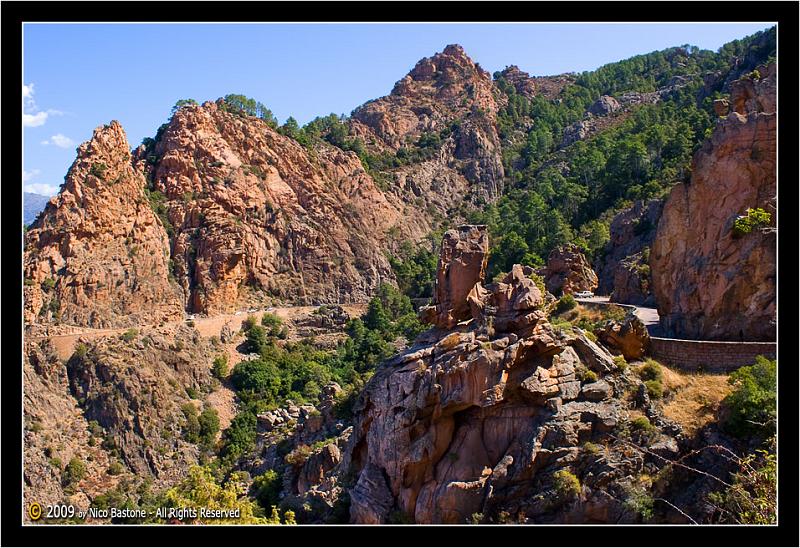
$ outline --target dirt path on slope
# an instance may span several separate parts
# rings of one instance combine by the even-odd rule
[[[253,315],[260,319],[266,312],[273,313],[285,320],[292,320],[300,316],[311,313],[319,307],[313,306],[297,306],[293,307],[273,307],[254,310],[240,311],[233,313],[210,316],[197,316],[166,323],[162,326],[154,325],[142,325],[137,328],[154,328],[174,326],[193,321],[195,329],[204,337],[219,336],[224,325],[230,322],[231,329],[236,332],[241,328],[241,324],[248,316]],[[79,339],[92,340],[102,337],[122,334],[130,328],[101,329],[83,328],[75,326],[57,326],[63,334],[51,335],[32,335],[25,337],[35,341],[46,339],[50,339],[58,356],[62,361],[70,358]],[[367,304],[350,304],[341,306],[351,317],[359,316],[366,311]],[[241,360],[229,352],[229,363],[234,364]],[[238,352],[234,351],[236,355],[241,356]]]

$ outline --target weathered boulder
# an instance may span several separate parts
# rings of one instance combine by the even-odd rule
[[[589,107],[589,112],[595,115],[602,116],[615,112],[621,108],[619,103],[613,96],[603,95],[594,103]]]
[[[726,117],[730,110],[730,105],[727,99],[720,99],[714,100],[713,105],[714,110],[717,115],[722,117]]]
[[[432,306],[422,307],[420,314],[424,320],[443,328],[451,328],[459,322],[471,318],[470,305],[466,299],[477,283],[483,279],[488,258],[489,243],[486,227],[482,225],[463,225],[456,229],[447,231],[444,236],[437,270],[436,287]]]
[[[580,291],[592,291],[598,286],[598,279],[585,256],[575,244],[568,244],[554,249],[549,256],[546,266],[537,272],[544,278],[546,290],[556,295],[572,293]]]
[[[617,322],[611,321],[607,322],[603,330],[597,337],[605,344],[620,351],[626,360],[633,360],[642,358],[648,349],[650,342],[650,337],[646,327],[638,317],[630,312],[622,322]]]
[[[774,217],[776,198],[776,115],[774,111],[774,69],[764,69],[764,80],[753,80],[748,77],[733,87],[731,98],[735,111],[719,121],[711,136],[694,156],[691,182],[676,185],[666,201],[650,256],[650,265],[662,328],[669,335],[693,339],[742,340],[774,340],[776,332],[776,234]],[[762,208],[772,217],[769,223],[751,228],[750,233],[738,234],[733,229],[734,222],[749,209]]]
[[[603,348],[588,338],[583,330],[577,327],[573,329],[576,335],[571,344],[577,352],[582,362],[586,364],[591,369],[597,372],[603,373],[612,371],[614,367],[613,357]]]

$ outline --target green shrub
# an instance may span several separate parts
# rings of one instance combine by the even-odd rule
[[[229,461],[234,461],[251,450],[255,443],[257,428],[257,416],[248,410],[244,410],[239,412],[225,431],[223,447],[221,453],[223,457]]]
[[[603,450],[603,446],[590,442],[586,442],[582,445],[582,449],[586,452],[591,455],[596,455],[600,454]]]
[[[279,504],[280,500],[279,496],[282,488],[282,478],[275,470],[270,469],[255,478],[252,485],[253,493],[256,500],[265,508]]]
[[[184,439],[190,443],[198,443],[200,440],[200,425],[197,410],[193,404],[189,403],[186,403],[181,406],[181,410],[184,416],[184,422],[182,428]]]
[[[128,342],[130,342],[134,340],[138,335],[138,330],[134,328],[133,328],[126,330],[120,337],[123,341]]]
[[[247,346],[250,352],[256,353],[260,353],[267,344],[267,333],[263,326],[257,325],[253,325],[247,332]]]
[[[218,412],[212,407],[206,406],[198,418],[199,428],[199,441],[206,447],[210,447],[212,446],[220,427],[220,422]]]
[[[554,488],[560,499],[570,499],[581,493],[581,487],[579,479],[573,473],[566,469],[562,469],[553,474],[553,482]]]
[[[733,227],[733,237],[741,237],[749,233],[755,228],[763,226],[768,226],[771,220],[771,214],[763,209],[761,208],[748,208],[745,215],[739,216],[734,220]]]
[[[312,450],[308,445],[302,444],[299,445],[283,458],[286,463],[296,467],[300,467],[307,461],[311,454]]]
[[[115,460],[110,464],[107,470],[108,475],[118,475],[124,473],[124,466],[120,462]]]
[[[74,355],[79,358],[82,358],[86,356],[88,352],[88,348],[86,344],[84,343],[78,343],[75,348]]]
[[[62,476],[62,485],[67,486],[73,486],[83,479],[86,474],[86,466],[84,462],[77,457],[73,457],[64,469]]]
[[[566,294],[558,300],[554,311],[558,314],[574,309],[578,305],[572,294]]]
[[[221,379],[227,377],[229,368],[228,365],[228,359],[227,355],[223,354],[216,357],[213,362],[212,369],[212,373],[216,378]]]
[[[776,524],[777,520],[777,459],[775,454],[759,449],[756,454],[752,454],[740,460],[738,470],[733,473],[733,480],[728,488],[724,491],[711,493],[707,499],[719,510],[721,523],[730,523],[764,525]]]
[[[644,383],[646,387],[649,397],[655,399],[662,399],[664,392],[664,388],[661,381],[655,380],[649,380]]]
[[[42,282],[41,286],[44,291],[48,292],[53,290],[55,286],[56,282],[53,278],[47,278]]]
[[[655,426],[652,425],[647,417],[643,416],[638,416],[631,421],[631,425],[634,430],[646,433],[651,433],[655,430]]]
[[[620,355],[614,357],[614,362],[617,369],[621,372],[625,371],[627,368],[628,364],[624,356]]]
[[[776,414],[776,361],[768,359],[762,356],[758,356],[754,365],[741,367],[730,375],[728,382],[733,388],[732,392],[722,400],[722,404],[727,411],[727,416],[722,424],[725,430],[735,435],[743,437],[756,435],[765,439],[774,433]]]
[[[661,364],[651,359],[647,359],[645,364],[639,369],[639,376],[646,381],[650,380],[659,381],[663,381],[663,372]]]
[[[282,325],[282,321],[277,315],[269,313],[265,313],[262,318],[261,325],[267,328],[267,332],[269,336],[274,337],[278,336],[280,329]]]
[[[598,378],[597,374],[593,371],[586,368],[581,368],[576,372],[580,380],[587,383],[596,382]]]
[[[90,169],[90,174],[98,178],[103,179],[105,175],[107,169],[107,165],[101,161],[97,163],[93,163]]]
[[[653,498],[643,486],[629,486],[625,489],[626,495],[623,506],[638,515],[645,522],[650,520],[653,515]]]
[[[191,399],[199,399],[199,393],[197,389],[191,386],[190,386],[185,389],[187,396]]]

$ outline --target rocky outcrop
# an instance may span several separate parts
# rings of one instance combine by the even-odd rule
[[[167,235],[144,194],[145,182],[143,175],[132,167],[128,142],[120,124],[114,120],[110,125],[98,127],[90,140],[81,145],[58,196],[52,199],[25,236],[24,277],[24,314],[26,323],[54,321],[93,327],[129,326],[144,322],[153,323],[181,317],[183,313],[183,299],[178,287],[170,281],[170,250]]]
[[[157,485],[169,485],[182,478],[190,464],[196,464],[199,454],[197,445],[183,440],[185,418],[181,408],[185,404],[195,405],[198,415],[202,410],[202,394],[210,391],[212,380],[210,366],[219,348],[215,348],[192,328],[182,326],[166,331],[149,330],[104,338],[83,345],[66,364],[70,393],[79,403],[86,420],[97,422],[104,432],[106,446],[114,448],[123,464],[139,477],[152,477]]]
[[[356,475],[349,493],[351,522],[359,523],[413,522],[418,523],[465,523],[477,520],[496,521],[501,514],[514,516],[514,521],[555,522],[632,520],[606,493],[621,490],[624,477],[641,468],[643,462],[626,459],[606,434],[626,421],[627,412],[614,395],[624,388],[625,379],[615,377],[612,357],[581,334],[564,337],[557,335],[545,318],[542,293],[530,277],[533,271],[517,264],[502,281],[484,286],[480,279],[469,294],[469,320],[453,328],[437,327],[419,337],[414,346],[377,369],[356,406],[353,430],[337,473]],[[581,494],[566,495],[555,488],[556,472],[580,475]],[[580,449],[580,443],[607,439],[610,446],[604,464]],[[480,271],[484,256],[476,253],[471,271]]]
[[[364,301],[383,280],[392,278],[391,269],[383,252],[386,230],[401,223],[400,235],[406,230],[400,202],[380,191],[355,154],[322,144],[312,153],[295,141],[276,132],[264,120],[228,112],[223,101],[179,108],[153,149],[155,164],[149,167],[154,189],[164,194],[167,215],[175,231],[172,256],[176,276],[188,295],[189,310],[210,313],[229,311],[250,301],[279,300],[304,304]],[[412,227],[405,232],[407,237],[415,233]]]
[[[609,295],[611,300],[617,303],[651,306],[656,306],[651,290],[652,284],[649,263],[650,250],[654,240],[664,201],[657,199],[646,202],[637,201],[632,207],[621,212],[614,217],[609,226],[610,238],[598,262],[598,294]]]
[[[637,360],[642,358],[648,350],[650,341],[650,337],[646,327],[640,319],[634,313],[629,313],[622,322],[609,321],[598,335],[598,339],[611,348],[618,350],[626,360]]]
[[[444,328],[451,328],[461,321],[471,318],[470,305],[467,299],[475,286],[483,279],[488,259],[489,243],[486,226],[464,225],[455,230],[448,230],[444,236],[437,270],[436,287],[433,304],[422,308],[420,313],[425,322]]]
[[[663,329],[672,336],[722,340],[774,340],[776,324],[776,243],[775,220],[776,182],[776,112],[772,111],[754,111],[753,108],[774,108],[774,69],[764,69],[765,81],[748,79],[733,86],[731,104],[739,109],[718,122],[711,136],[693,158],[691,182],[674,186],[665,204],[650,257],[653,285]],[[733,223],[749,208],[762,208],[771,215],[771,220],[766,226],[756,226],[748,233],[740,235],[733,230]]]
[[[510,65],[500,72],[500,76],[512,85],[514,86],[516,92],[527,97],[531,98],[536,95],[537,89],[534,79],[532,79],[528,73],[523,71],[516,65]]]
[[[620,104],[613,96],[603,95],[594,103],[590,106],[588,112],[597,116],[602,116],[610,114],[622,108]]]
[[[593,291],[598,285],[598,279],[585,256],[575,244],[568,244],[554,249],[549,256],[546,266],[538,271],[538,274],[544,278],[546,289],[551,293],[558,295],[583,291]]]
[[[393,170],[389,191],[403,195],[407,201],[420,200],[444,213],[460,201],[491,200],[501,195],[504,173],[500,143],[496,127],[497,111],[506,99],[494,85],[490,75],[469,58],[460,45],[449,45],[442,52],[421,60],[404,78],[397,82],[390,95],[369,102],[356,109],[350,122],[351,132],[363,140],[367,148],[376,154],[395,153],[418,146],[423,136],[434,149],[423,161]]]
[[[34,343],[29,341],[25,344],[23,369],[24,395],[24,448],[23,493],[26,508],[35,501],[42,505],[68,503],[75,505],[77,509],[84,511],[89,507],[91,499],[115,485],[120,477],[106,473],[114,459],[98,441],[90,442],[92,435],[89,423],[77,402],[70,392],[65,367],[48,341]],[[85,476],[76,482],[68,483],[64,469],[73,458],[85,466]],[[25,522],[31,521],[25,512]]]

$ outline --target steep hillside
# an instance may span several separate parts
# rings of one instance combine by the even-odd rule
[[[186,292],[188,311],[210,313],[240,309],[248,298],[260,301],[287,301],[299,304],[365,301],[383,279],[391,279],[391,269],[384,253],[387,231],[394,229],[408,238],[419,237],[422,230],[400,200],[380,191],[354,154],[324,143],[309,150],[277,132],[265,121],[225,107],[224,101],[185,106],[177,111],[149,152],[143,146],[137,153],[138,165],[149,173],[150,197],[172,232],[173,273]]]
[[[650,257],[655,295],[663,325],[668,332],[681,337],[726,340],[774,340],[776,333],[776,210],[777,188],[776,169],[777,133],[775,64],[762,66],[749,76],[734,82],[730,100],[733,111],[719,120],[710,138],[694,156],[691,181],[674,187],[666,201]]]
[[[121,125],[116,121],[95,130],[92,139],[79,147],[77,159],[71,167],[59,195],[51,201],[25,235],[24,277],[24,314],[26,323],[53,321],[96,327],[129,326],[177,318],[183,314],[183,301],[179,289],[169,278],[170,243],[163,227],[145,197],[145,178],[132,165],[129,145]]]

